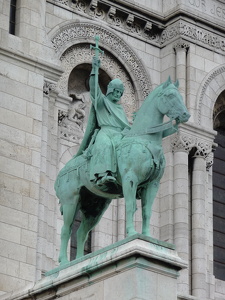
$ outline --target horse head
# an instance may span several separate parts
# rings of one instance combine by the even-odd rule
[[[179,85],[179,81],[178,80],[174,83],[172,82],[170,77],[169,77],[166,82],[165,82],[161,85],[160,86],[160,91],[158,95],[158,108],[162,114],[166,115],[172,120],[176,120],[178,124],[179,123],[187,122],[190,117],[190,115],[185,105],[182,97],[178,89]]]

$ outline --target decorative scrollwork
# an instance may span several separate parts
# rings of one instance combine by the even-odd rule
[[[44,83],[43,88],[43,92],[45,95],[49,95],[50,92],[53,91],[57,92],[57,87],[56,83],[55,83],[45,80]]]
[[[133,112],[137,109],[136,104],[135,93],[134,88],[127,73],[125,71],[122,65],[107,51],[105,51],[104,56],[101,63],[101,68],[107,72],[111,78],[119,78],[123,81],[125,89],[122,100],[123,105],[126,112],[130,120]],[[76,45],[71,47],[65,51],[61,58],[62,65],[64,72],[62,76],[59,81],[58,85],[61,92],[61,94],[68,95],[68,83],[69,77],[73,69],[80,64],[89,62],[91,64],[93,54],[91,53],[90,48],[88,44],[83,44],[81,45]],[[76,92],[80,95],[83,91],[78,89]]]
[[[193,147],[195,146],[196,142],[194,137],[187,135],[181,135],[178,133],[177,133],[174,138],[172,142],[172,150],[173,152],[180,151],[190,152]]]
[[[113,33],[100,26],[87,23],[76,23],[64,27],[53,37],[52,42],[53,46],[57,52],[62,51],[66,44],[73,41],[73,39],[75,44],[77,39],[80,43],[81,38],[82,39],[92,38],[96,35],[102,36],[101,37],[102,44],[108,47],[119,57],[123,60],[125,65],[131,70],[133,70],[133,74],[136,78],[142,94],[144,99],[149,93],[151,89],[151,85],[148,79],[148,76],[142,63],[133,51],[127,45],[123,40]],[[79,54],[83,56],[83,53]]]
[[[214,144],[209,142],[205,140],[203,140],[195,136],[192,136],[187,134],[183,134],[177,133],[171,143],[172,149],[173,152],[180,151],[184,151],[189,153],[194,150],[194,155],[193,153],[192,157],[203,157],[206,161],[206,167],[207,171],[209,170],[213,163],[213,158]]]

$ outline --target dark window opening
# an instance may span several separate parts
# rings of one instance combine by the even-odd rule
[[[10,9],[9,24],[9,33],[15,35],[16,19],[16,4],[17,0],[11,0],[10,5]]]
[[[217,128],[218,134],[215,140],[218,146],[215,152],[214,158],[213,173],[213,233],[214,255],[214,274],[216,278],[221,280],[225,280],[225,132],[222,128]]]

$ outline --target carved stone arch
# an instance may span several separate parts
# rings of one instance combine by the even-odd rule
[[[50,33],[51,41],[58,57],[61,58],[67,49],[80,45],[86,44],[87,45],[94,44],[94,37],[99,34],[100,38],[99,47],[106,51],[117,59],[118,65],[122,66],[122,68],[130,77],[135,91],[136,101],[141,101],[148,95],[151,90],[151,84],[147,73],[143,64],[131,47],[114,31],[108,27],[93,21],[86,22],[84,21],[77,21],[75,22],[67,22]],[[88,57],[86,62],[91,63],[91,56]]]
[[[208,128],[211,129],[213,128],[213,116],[214,106],[218,97],[225,89],[225,65],[216,68],[209,73],[203,82],[199,91],[197,99],[198,99],[197,107],[198,117],[198,121],[197,119],[198,124]]]
[[[82,94],[89,89],[81,86],[84,86],[84,81],[88,81],[89,76],[91,68],[91,62],[93,55],[90,50],[90,45],[86,43],[81,44],[73,45],[64,52],[61,57],[61,61],[64,72],[59,81],[58,85],[60,92],[65,95],[68,95],[68,83],[70,83],[70,78],[73,71],[80,67],[84,69],[86,65],[89,66],[89,70],[82,79],[83,75],[80,76],[80,88],[77,87],[76,91],[78,94]],[[101,59],[101,71],[99,76],[101,81],[101,72],[104,72],[111,79],[116,78],[120,78],[124,84],[125,90],[122,99],[122,103],[125,110],[130,120],[132,119],[132,113],[137,110],[138,105],[135,93],[135,88],[129,74],[115,57],[109,52],[106,49],[104,55]],[[79,80],[79,76],[77,76],[77,80]]]

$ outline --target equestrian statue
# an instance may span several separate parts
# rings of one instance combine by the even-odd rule
[[[106,96],[102,92],[98,83],[98,73],[100,66],[99,54],[100,50],[98,46],[99,37],[95,37],[95,55],[92,62],[92,70],[90,76],[90,96],[92,105],[86,131],[78,153],[60,170],[55,183],[55,191],[60,203],[60,208],[64,222],[61,232],[61,245],[59,259],[61,265],[68,263],[67,248],[71,233],[72,224],[79,210],[82,214],[82,220],[77,232],[77,253],[76,258],[82,257],[84,253],[84,246],[89,233],[97,224],[113,199],[124,198],[126,210],[126,235],[131,236],[136,234],[133,218],[136,208],[136,200],[140,198],[142,206],[142,234],[150,237],[150,230],[149,225],[153,202],[158,190],[160,181],[165,167],[165,160],[162,145],[163,138],[174,133],[178,130],[178,123],[187,122],[190,116],[185,106],[181,95],[178,90],[178,80],[174,84],[170,78],[152,91],[146,98],[136,114],[132,125],[129,124],[124,111],[119,101],[123,95],[124,87],[120,79],[113,79],[108,85]],[[169,122],[163,122],[164,114],[169,118]]]

